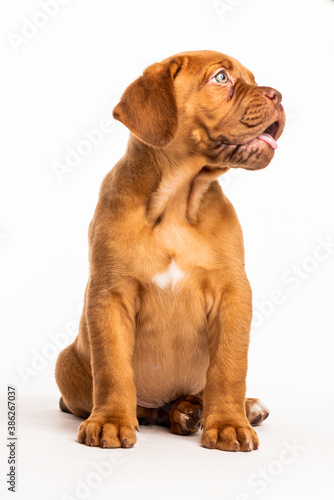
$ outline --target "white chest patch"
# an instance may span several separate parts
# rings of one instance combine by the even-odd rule
[[[153,281],[161,288],[165,288],[170,285],[173,287],[175,285],[184,277],[184,272],[179,269],[174,260],[173,259],[170,265],[167,270],[163,273],[157,274],[153,277]]]

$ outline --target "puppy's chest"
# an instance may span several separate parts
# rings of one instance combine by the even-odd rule
[[[186,227],[185,225],[169,224],[164,224],[156,232],[153,243],[155,247],[156,259],[150,273],[150,281],[155,285],[161,289],[169,288],[173,289],[188,280],[194,275],[194,271],[200,269],[204,270],[212,267],[214,263],[213,250],[208,242],[199,234],[191,228]]]
[[[153,274],[152,282],[160,288],[163,289],[169,287],[174,288],[184,278],[186,273],[177,265],[175,259],[173,259],[170,264],[168,268],[164,271],[160,273]]]

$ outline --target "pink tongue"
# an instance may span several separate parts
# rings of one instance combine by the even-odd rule
[[[270,145],[273,149],[276,149],[278,146],[277,142],[274,139],[271,135],[266,133],[262,133],[256,138],[263,141]]]

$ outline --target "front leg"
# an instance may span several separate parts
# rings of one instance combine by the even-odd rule
[[[226,286],[218,303],[213,308],[209,317],[209,338],[210,364],[208,369],[206,386],[204,392],[204,410],[202,444],[204,447],[230,451],[249,451],[258,448],[259,443],[257,435],[248,422],[245,410],[245,404],[247,360],[250,330],[252,315],[252,298],[251,289],[248,281],[245,276],[241,281]]]
[[[121,447],[131,447],[136,443],[135,429],[139,427],[136,415],[136,393],[131,363],[134,341],[135,319],[134,302],[135,304],[134,285],[127,283],[127,286],[120,287],[116,290],[97,290],[92,286],[88,287],[86,298],[86,315],[88,330],[93,380],[93,408],[90,417],[80,425],[78,433],[78,441],[89,446],[99,446],[108,448]]]

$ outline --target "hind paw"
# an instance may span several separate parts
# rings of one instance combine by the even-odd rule
[[[261,424],[269,415],[269,409],[264,405],[260,399],[252,398],[247,398],[245,404],[247,418],[250,424],[254,426]]]
[[[199,430],[203,412],[203,403],[202,398],[194,395],[187,395],[175,401],[169,415],[170,428],[174,434],[185,435],[193,434]]]

